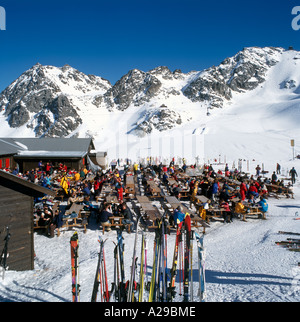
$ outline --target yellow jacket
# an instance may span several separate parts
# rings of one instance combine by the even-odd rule
[[[66,193],[67,195],[68,193],[68,187],[69,189],[68,181],[65,176],[64,176],[61,181],[60,184],[60,185],[64,190]]]
[[[246,212],[245,211],[245,206],[240,202],[238,202],[235,207],[235,212],[239,214],[242,213]]]

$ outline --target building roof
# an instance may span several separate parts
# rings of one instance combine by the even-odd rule
[[[0,171],[0,185],[4,186],[8,188],[30,196],[37,197],[41,197],[45,195],[54,196],[52,197],[56,196],[56,192],[33,183],[1,170]]]
[[[0,139],[0,154],[1,156],[12,155],[17,154],[21,148],[20,146],[13,142],[6,139]]]
[[[25,157],[29,158],[36,157],[51,157],[64,158],[68,157],[81,158],[87,155],[91,149],[95,149],[93,142],[91,138],[23,138],[0,138],[0,155],[16,155],[19,157]]]

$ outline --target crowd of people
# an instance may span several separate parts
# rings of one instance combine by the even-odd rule
[[[68,169],[66,165],[61,162],[56,168],[49,162],[44,164],[41,160],[35,169],[20,173],[17,167],[13,170],[6,169],[13,174],[31,182],[41,185],[52,190],[62,191],[67,204],[61,212],[59,208],[53,209],[53,203],[46,200],[37,200],[35,214],[38,219],[38,226],[47,226],[49,235],[54,237],[54,230],[62,224],[62,219],[65,211],[71,208],[73,204],[82,204],[85,210],[89,210],[93,214],[95,214],[97,223],[109,230],[111,229],[110,216],[123,216],[123,222],[128,228],[128,232],[132,232],[134,228],[134,217],[124,198],[126,194],[126,176],[129,170],[129,165],[125,163],[123,171],[119,171],[118,163],[112,165],[108,170],[92,173],[87,166],[77,171],[73,169]],[[133,163],[132,168],[133,174],[140,174],[142,182],[145,186],[145,194],[151,194],[151,189],[147,186],[146,171],[156,181],[165,185],[170,194],[181,200],[183,191],[188,192],[187,198],[190,202],[191,209],[197,195],[204,195],[209,201],[203,208],[209,209],[209,205],[223,208],[225,222],[232,222],[233,214],[242,210],[232,208],[231,199],[240,200],[234,204],[239,208],[246,204],[259,206],[262,211],[266,213],[268,192],[267,185],[272,184],[285,188],[283,180],[278,179],[281,173],[281,168],[278,163],[270,179],[261,176],[261,170],[259,166],[256,167],[256,174],[249,177],[236,169],[230,170],[227,163],[223,169],[215,171],[212,165],[206,165],[201,169],[203,173],[198,176],[180,176],[180,173],[186,173],[187,169],[197,169],[196,165],[187,166],[185,162],[180,168],[175,167],[174,158],[169,165],[158,165]],[[104,184],[108,184],[117,197],[119,204],[102,202],[97,202]],[[291,182],[286,187],[291,187],[295,182],[298,175],[294,167],[290,170]],[[184,214],[178,208],[174,214],[175,222],[183,220]],[[170,178],[177,183],[169,184]]]
[[[291,181],[285,187],[283,179],[279,180],[277,175],[280,175],[280,167],[278,163],[275,174],[275,170],[270,178],[265,178],[261,176],[261,168],[257,166],[255,175],[251,175],[249,178],[243,173],[235,169],[230,171],[227,163],[223,171],[220,169],[216,172],[211,165],[204,166],[204,170],[202,175],[196,178],[190,177],[184,183],[173,185],[169,192],[181,200],[181,191],[187,187],[189,188],[190,207],[194,204],[197,195],[203,195],[209,200],[201,206],[203,218],[208,210],[209,212],[209,207],[217,207],[223,209],[224,222],[232,222],[235,213],[239,215],[245,213],[247,209],[257,207],[263,215],[263,218],[268,210],[268,206],[267,199],[269,195],[268,185],[273,185],[277,187],[277,193],[284,193],[283,188],[291,189],[297,177],[297,173],[294,167],[290,170]],[[173,217],[180,222],[184,217],[182,211],[182,207],[179,206]],[[171,170],[164,173],[163,177],[172,177],[177,180],[176,174]],[[167,180],[163,180],[167,185]],[[287,192],[286,197],[290,196]]]

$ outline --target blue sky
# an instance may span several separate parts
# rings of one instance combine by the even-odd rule
[[[286,48],[292,46],[300,51],[300,31],[294,31],[291,26],[293,17],[291,13],[293,7],[300,4],[300,0],[260,1],[246,1],[158,0],[84,0],[59,0],[0,0],[0,5],[6,9],[7,31],[0,31],[0,92],[36,62],[46,65],[62,66],[68,64],[87,74],[94,74],[110,80],[113,84],[123,75],[131,69],[136,68],[146,71],[159,66],[167,66],[172,70],[179,68],[184,72],[203,69],[218,64],[227,57],[232,56],[245,47],[254,46],[278,46]]]

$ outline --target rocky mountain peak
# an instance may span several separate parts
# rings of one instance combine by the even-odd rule
[[[256,88],[266,80],[269,70],[279,62],[285,49],[269,47],[264,48],[250,47],[242,50],[232,57],[226,58],[217,66],[213,66],[205,70],[185,73],[178,69],[172,71],[166,66],[160,66],[145,72],[138,69],[133,69],[123,76],[112,86],[110,82],[98,76],[85,74],[67,64],[60,68],[53,66],[45,66],[38,63],[24,73],[0,94],[0,110],[11,128],[18,128],[22,126],[32,129],[36,136],[65,136],[74,134],[79,126],[89,119],[85,116],[92,113],[101,123],[102,115],[116,111],[124,111],[130,108],[139,110],[140,120],[135,119],[129,126],[131,133],[149,133],[154,130],[163,131],[170,129],[192,119],[192,115],[182,115],[189,110],[184,106],[193,106],[193,110],[203,109],[203,105],[211,109],[216,108],[222,108],[232,100],[233,94],[247,92]],[[281,87],[286,88],[293,88],[297,85],[289,80]],[[164,103],[168,108],[164,109],[158,108]]]

